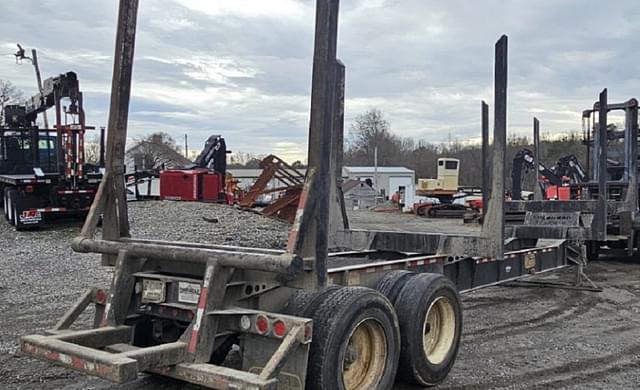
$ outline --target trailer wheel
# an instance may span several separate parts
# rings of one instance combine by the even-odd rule
[[[400,344],[397,318],[392,305],[384,296],[375,290],[363,287],[342,287],[327,295],[313,315],[314,333],[311,347],[307,377],[307,388],[312,390],[329,389],[347,390],[388,389],[392,388],[397,370],[400,351]]]
[[[401,351],[399,379],[425,386],[433,386],[445,379],[454,364],[459,346],[462,327],[462,311],[458,293],[452,282],[442,274],[424,273],[409,279],[400,293],[395,304],[396,311],[399,319],[401,334]]]
[[[391,303],[394,304],[400,292],[409,278],[414,275],[416,275],[416,273],[410,271],[402,270],[397,271],[393,271],[386,274],[380,280],[377,285],[375,289],[388,298]]]
[[[329,285],[324,287],[319,292],[314,292],[303,290],[298,290],[286,303],[283,309],[284,314],[308,318],[312,318],[317,308],[324,300],[327,295],[342,287],[338,285]]]

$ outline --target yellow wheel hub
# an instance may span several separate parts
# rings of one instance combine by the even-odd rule
[[[380,323],[373,319],[365,319],[358,324],[351,333],[347,346],[345,350],[342,365],[342,377],[345,390],[355,390],[374,389],[381,379],[385,369],[387,354],[387,345],[385,333]]]

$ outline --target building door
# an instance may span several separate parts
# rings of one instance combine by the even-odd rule
[[[407,176],[391,176],[389,179],[389,194],[393,194],[394,192],[398,191],[399,187],[403,187],[407,188],[411,186],[412,182],[412,178]]]

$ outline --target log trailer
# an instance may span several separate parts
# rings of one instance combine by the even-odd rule
[[[79,237],[71,241],[74,251],[102,254],[103,263],[115,266],[110,290],[89,289],[46,335],[22,336],[20,349],[24,354],[119,383],[135,380],[142,371],[162,375],[216,389],[391,389],[396,379],[424,385],[440,384],[454,365],[463,326],[459,293],[541,272],[561,268],[575,261],[581,264],[582,242],[569,236],[545,239],[504,235],[504,163],[492,165],[491,193],[500,195],[488,197],[485,220],[479,235],[468,235],[352,230],[345,216],[338,183],[342,162],[345,68],[336,56],[339,0],[317,0],[309,137],[309,167],[286,251],[131,238],[122,178],[138,1],[120,0],[105,175]],[[504,162],[506,149],[507,37],[503,35],[496,44],[493,162]],[[77,317],[90,305],[95,306],[95,322],[89,330],[70,330]],[[482,103],[482,139],[489,140],[488,104]],[[96,226],[101,214],[104,220],[101,238],[96,236]],[[239,354],[239,359],[224,359],[231,351]]]
[[[4,110],[5,121],[0,127],[0,193],[3,197],[4,213],[7,220],[19,230],[41,226],[49,216],[57,215],[85,217],[92,202],[102,175],[97,167],[84,163],[84,141],[85,131],[93,128],[85,125],[85,119],[78,79],[75,73],[69,72],[45,80],[42,92],[34,96],[22,105],[7,105]],[[55,130],[41,129],[36,125],[37,115],[55,106],[56,118]],[[63,107],[63,99],[68,99],[68,105]]]

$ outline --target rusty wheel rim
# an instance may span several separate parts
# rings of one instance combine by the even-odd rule
[[[366,319],[357,324],[351,334],[343,354],[342,371],[342,377],[345,390],[355,390],[374,389],[382,378],[385,368],[388,351],[385,333],[380,323],[373,319]]]
[[[454,341],[456,329],[456,321],[455,310],[449,299],[445,297],[437,297],[431,304],[425,316],[423,327],[423,346],[424,352],[428,361],[433,364],[439,364],[443,362],[454,345]]]

